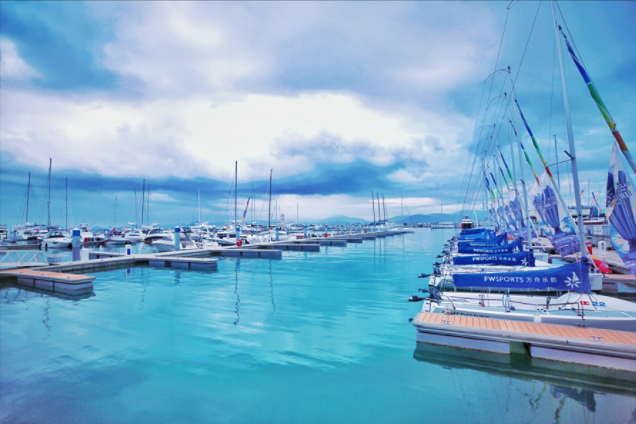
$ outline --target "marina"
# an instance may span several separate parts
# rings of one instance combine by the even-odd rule
[[[0,160],[0,423],[90,424],[117,423],[475,423],[636,424],[636,160],[632,154],[636,58],[626,36],[635,26],[636,2],[512,2],[148,2],[0,2],[0,93],[3,99]]]

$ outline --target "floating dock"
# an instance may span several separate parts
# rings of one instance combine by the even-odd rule
[[[5,277],[16,277],[18,285],[36,288],[53,292],[74,295],[80,295],[92,292],[93,286],[94,276],[90,276],[60,273],[58,272],[50,272],[31,269],[21,269],[19,270],[9,270],[0,272],[0,276]]]
[[[636,333],[535,323],[420,312],[412,322],[417,329],[417,342],[471,349],[504,354],[510,354],[513,349],[525,349],[532,357],[636,372]]]
[[[151,266],[196,269],[213,269],[217,267],[218,260],[211,257],[216,256],[247,257],[269,259],[281,259],[283,250],[318,252],[321,246],[347,246],[347,242],[360,243],[364,240],[413,232],[406,229],[381,232],[348,234],[264,243],[224,247],[211,247],[165,252],[153,254],[139,254],[127,255],[123,253],[99,251],[89,252],[88,260],[69,262],[52,265],[41,263],[28,263],[29,269],[0,271],[0,278],[13,278],[20,285],[71,295],[81,295],[92,292],[94,277],[70,273],[91,272],[130,267],[146,264]],[[13,256],[18,254],[13,252],[3,254],[6,261],[14,261]]]

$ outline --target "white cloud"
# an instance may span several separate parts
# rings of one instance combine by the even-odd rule
[[[219,105],[213,105],[204,97],[193,97],[170,102],[158,100],[141,103],[126,103],[114,100],[99,100],[83,97],[47,95],[15,90],[4,90],[3,99],[5,110],[0,131],[2,149],[21,162],[44,167],[53,156],[57,169],[73,169],[110,176],[178,177],[183,178],[204,177],[226,180],[232,175],[235,160],[239,161],[240,178],[244,181],[268,178],[270,168],[274,167],[277,177],[287,177],[310,171],[317,162],[335,162],[346,163],[359,159],[383,166],[402,161],[411,167],[410,173],[420,172],[423,166],[430,172],[441,172],[461,153],[460,136],[471,123],[465,118],[454,115],[442,117],[424,110],[413,116],[371,108],[352,95],[332,93],[314,93],[295,96],[247,95]]]
[[[164,193],[160,193],[152,192],[150,195],[150,200],[154,202],[176,202],[177,200],[171,197],[171,196]]]
[[[15,44],[8,40],[4,39],[0,39],[0,77],[4,80],[13,80],[22,81],[37,78],[41,78],[41,74],[27,64],[18,54]]]

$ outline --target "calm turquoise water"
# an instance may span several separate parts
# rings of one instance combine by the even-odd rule
[[[94,295],[76,301],[8,286],[0,287],[0,421],[46,423],[116,423],[162,422],[179,423],[449,423],[454,422],[493,423],[549,422],[572,423],[636,423],[636,388],[618,378],[594,376],[591,369],[543,361],[534,363],[520,355],[507,356],[416,345],[414,327],[408,322],[422,305],[405,302],[424,283],[415,276],[428,270],[451,231],[422,229],[413,234],[339,247],[323,247],[319,253],[285,252],[281,260],[247,259],[221,259],[217,271],[203,272],[145,267],[96,273]]]

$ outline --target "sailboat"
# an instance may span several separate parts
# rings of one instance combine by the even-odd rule
[[[580,261],[560,266],[543,267],[530,270],[526,268],[512,270],[501,267],[500,272],[453,272],[452,277],[455,288],[476,288],[481,290],[475,293],[444,293],[433,287],[426,298],[412,297],[411,301],[424,301],[422,312],[535,322],[636,332],[636,304],[620,299],[593,294],[589,276],[599,277],[589,271],[595,267],[586,255],[582,218],[575,225],[535,139],[516,99],[513,86],[510,94],[546,170],[540,178],[536,173],[511,120],[509,122],[517,137],[520,163],[522,150],[536,181],[528,194],[521,165],[521,173],[527,220],[530,197],[544,226],[548,228],[551,242],[562,256],[580,252]],[[614,133],[616,138],[608,180],[608,214],[610,220],[624,242],[623,260],[636,272],[636,201],[625,187],[632,185],[629,175],[620,166],[617,147],[621,149],[636,172],[636,165],[621,144],[622,139]],[[557,25],[553,2],[553,15],[561,78],[565,120],[568,137],[577,216],[582,216],[578,171],[559,34],[561,27]],[[511,287],[532,290],[552,290],[562,294],[558,297],[510,295]],[[474,248],[472,253],[488,254],[500,262],[504,259],[500,255],[502,246],[495,244],[488,253],[486,247]],[[492,235],[480,237],[472,230],[463,231],[458,238],[488,242]],[[491,216],[500,223],[500,229],[505,230],[508,216],[498,213],[498,206],[493,203]],[[530,225],[527,225],[528,248],[532,250]],[[566,38],[566,44],[578,67],[581,69]],[[600,96],[590,87],[594,99],[599,103]],[[493,294],[492,290],[504,290],[503,294]],[[606,107],[599,105],[600,112],[606,112]],[[489,188],[487,176],[485,188]],[[446,249],[447,258],[452,256]]]
[[[455,224],[451,222],[438,222],[440,223],[431,224],[430,228],[433,229],[452,229],[457,228]],[[443,193],[441,197],[440,210],[440,214],[443,215]]]

